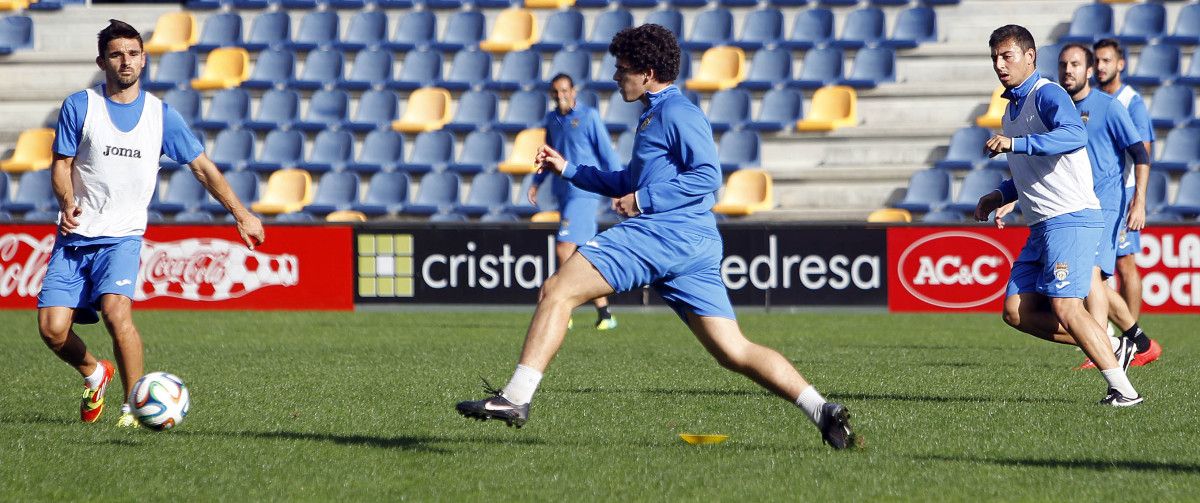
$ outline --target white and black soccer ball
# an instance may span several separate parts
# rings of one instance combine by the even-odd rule
[[[190,405],[190,397],[188,389],[181,379],[174,375],[164,372],[153,372],[143,376],[135,383],[128,399],[133,415],[143,426],[156,431],[167,430],[177,426],[186,418]]]

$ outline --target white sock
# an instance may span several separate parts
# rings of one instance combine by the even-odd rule
[[[1131,398],[1139,396],[1129,380],[1125,371],[1121,367],[1100,371],[1110,387],[1119,391],[1124,395]]]
[[[105,369],[103,365],[97,363],[95,370],[88,376],[84,378],[86,386],[91,389],[94,389],[98,387],[102,381],[105,373]]]
[[[1114,352],[1120,347],[1120,343],[1121,343],[1120,339],[1116,337],[1110,336],[1110,341],[1112,348]]]
[[[827,401],[814,387],[810,385],[801,392],[795,403],[798,406],[805,412],[813,423],[819,426],[821,418],[821,411],[822,407]]]
[[[522,405],[530,402],[543,376],[542,373],[532,368],[518,364],[512,377],[502,391],[502,395],[511,402],[517,405]]]
[[[131,408],[130,404],[126,403],[123,403],[120,408],[122,414],[131,413]]]

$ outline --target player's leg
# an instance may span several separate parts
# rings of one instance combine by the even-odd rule
[[[1003,317],[1005,322],[1016,329],[1039,338],[1053,342],[1070,345],[1076,345],[1075,339],[1062,328],[1050,307],[1049,299],[1042,295],[1035,292],[1024,292],[1011,295],[1005,298]]]
[[[1137,353],[1132,364],[1134,366],[1142,366],[1157,360],[1161,355],[1162,351],[1161,347],[1156,340],[1149,338],[1136,323],[1140,316],[1142,301],[1142,285],[1140,272],[1137,266],[1134,253],[1140,249],[1140,232],[1126,232],[1124,244],[1128,243],[1126,250],[1134,251],[1118,258],[1116,268],[1120,277],[1120,296],[1127,307],[1129,318],[1135,322],[1133,326],[1125,328],[1118,320],[1117,324],[1125,331],[1125,335],[1132,337],[1137,347]]]
[[[105,325],[113,341],[114,354],[116,358],[126,397],[132,389],[134,382],[144,374],[143,347],[140,334],[133,322],[132,315],[132,300],[124,295],[112,294],[106,294],[101,297],[101,311]]]
[[[1103,278],[1102,268],[1098,267],[1092,267],[1092,274],[1088,294],[1085,300],[1085,307],[1099,326],[1107,326],[1109,314],[1109,300],[1105,291],[1109,289]]]
[[[1136,264],[1135,257],[1132,253],[1118,258],[1116,267],[1120,280],[1119,288],[1121,296],[1128,307],[1129,314],[1135,319],[1139,319],[1142,302],[1142,284],[1140,272]]]
[[[135,382],[144,374],[143,347],[140,334],[133,322],[132,306],[139,266],[142,241],[136,238],[130,238],[97,250],[91,273],[94,301],[99,306],[105,325],[111,337],[125,396],[127,398]],[[129,413],[130,409],[128,402],[122,405],[122,416],[118,422],[119,426],[135,426],[136,422]]]
[[[44,343],[62,360],[77,370],[82,376],[86,377],[96,370],[98,362],[95,358],[87,349],[86,345],[72,329],[74,308],[60,306],[38,308],[38,322],[40,335]]]
[[[700,342],[722,367],[744,375],[778,396],[789,401],[795,401],[802,391],[811,386],[784,356],[772,349],[752,342],[744,336],[736,320],[712,316],[700,316],[690,312],[686,314],[687,325]]]

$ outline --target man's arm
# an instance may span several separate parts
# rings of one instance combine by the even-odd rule
[[[73,191],[73,184],[72,173],[74,156],[70,157],[55,153],[51,168],[52,184],[55,196],[58,201],[61,215],[60,230],[63,234],[69,233],[79,226],[77,218],[83,212],[76,204]]]
[[[1047,128],[1048,132],[1012,138],[1012,152],[1041,156],[1066,154],[1087,146],[1087,133],[1078,112],[1066,91],[1057,85],[1043,85],[1032,96],[1025,99],[1035,99],[1039,116]]]
[[[202,153],[188,164],[193,174],[197,179],[236,219],[239,235],[250,249],[263,242],[266,236],[260,220],[245,208],[216,166],[205,154]]]
[[[1148,182],[1150,157],[1142,135],[1128,110],[1118,101],[1114,99],[1110,103],[1108,112],[1106,116],[1107,120],[1106,127],[1114,142],[1124,147],[1126,153],[1132,158],[1134,163],[1135,191],[1128,208],[1129,212],[1127,223],[1130,229],[1139,230],[1145,226],[1145,215],[1146,186]]]
[[[568,162],[563,169],[561,175],[575,186],[584,190],[612,198],[620,197],[631,192],[631,184],[629,173],[625,171],[610,171],[593,166],[572,164]]]
[[[697,110],[682,107],[672,111],[679,115],[662,118],[668,121],[667,138],[684,169],[672,179],[650,184],[637,191],[635,196],[639,211],[645,213],[660,213],[685,206],[717,191],[722,184],[722,175],[716,148],[708,122]]]

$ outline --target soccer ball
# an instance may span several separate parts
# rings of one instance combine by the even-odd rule
[[[135,417],[143,426],[156,431],[167,430],[179,425],[187,415],[190,404],[190,397],[187,387],[180,378],[165,372],[153,372],[143,376],[135,383],[128,399]]]

